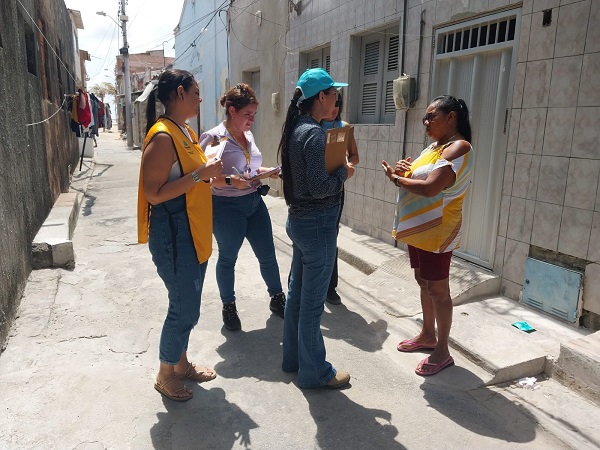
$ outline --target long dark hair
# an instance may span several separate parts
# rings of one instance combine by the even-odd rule
[[[289,155],[289,145],[292,132],[295,127],[300,114],[309,114],[313,107],[314,102],[318,97],[318,93],[307,99],[303,99],[299,105],[297,102],[302,95],[302,91],[297,87],[287,111],[286,119],[282,127],[282,136],[278,148],[278,159],[280,160],[282,168],[282,177],[284,197],[287,205],[290,205],[294,197],[294,193]],[[321,92],[329,93],[331,88],[329,88]]]
[[[436,103],[436,108],[441,111],[447,114],[452,111],[455,111],[457,115],[457,130],[464,138],[467,142],[471,143],[472,138],[472,134],[468,108],[464,100],[455,98],[455,97],[448,95],[444,95],[434,98],[431,103]]]
[[[341,116],[343,108],[343,98],[342,93],[340,89],[337,90],[336,106],[338,109],[338,113],[335,119],[333,120],[337,121],[341,121]]]
[[[177,87],[182,86],[187,93],[194,82],[194,76],[188,71],[177,69],[170,69],[164,71],[159,78],[158,83],[148,98],[146,113],[147,124],[146,125],[146,132],[147,134],[156,121],[156,98],[167,108],[168,104],[177,96]]]

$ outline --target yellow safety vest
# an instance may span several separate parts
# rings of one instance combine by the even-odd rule
[[[212,197],[209,183],[200,182],[185,194],[186,208],[194,244],[199,263],[205,263],[211,255],[212,249]],[[169,118],[161,116],[148,132],[145,139],[143,150],[158,133],[167,133],[172,139],[183,174],[188,174],[207,162],[207,158],[199,144],[197,136],[189,126],[185,125],[193,141],[190,141],[178,125]],[[151,214],[152,206],[147,200],[143,190],[143,162],[140,168],[138,195],[138,243],[148,243],[149,231],[149,219]]]

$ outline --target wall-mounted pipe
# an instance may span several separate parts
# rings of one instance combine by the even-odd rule
[[[407,21],[407,14],[408,0],[404,0],[403,12],[402,39],[402,46],[401,67],[400,74],[405,74],[405,63],[406,43],[407,35],[406,31]],[[403,141],[402,139],[403,146],[401,159],[405,159],[406,155],[406,138],[407,134],[408,114],[408,108],[404,112]]]
[[[426,10],[422,10],[421,14],[420,25],[419,43],[418,54],[417,68],[416,81],[416,85],[414,103],[416,103],[419,97],[419,83],[421,70],[422,48],[424,36],[425,20],[424,18]]]

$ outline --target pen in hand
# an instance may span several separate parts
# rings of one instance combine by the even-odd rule
[[[248,186],[251,186],[250,182],[241,174],[235,166],[232,166],[232,170],[239,176],[241,180],[245,181]]]

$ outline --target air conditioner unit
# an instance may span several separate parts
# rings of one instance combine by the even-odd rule
[[[393,97],[396,109],[407,109],[413,106],[415,100],[416,86],[416,79],[409,75],[404,74],[393,81]]]

